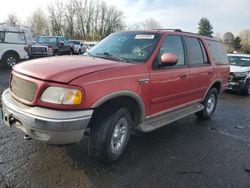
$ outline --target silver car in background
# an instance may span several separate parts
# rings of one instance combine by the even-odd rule
[[[85,53],[87,49],[87,45],[85,45],[83,41],[79,40],[68,40],[68,44],[72,44],[74,47],[74,54],[81,54]]]
[[[230,67],[230,74],[229,76],[227,89],[230,90],[238,91],[244,94],[249,95],[250,95],[250,54],[228,54],[228,58]]]

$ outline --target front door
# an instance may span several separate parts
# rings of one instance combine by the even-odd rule
[[[189,69],[186,63],[186,61],[182,38],[179,36],[166,36],[166,37],[159,51],[157,56],[154,61],[153,66],[150,72],[150,98],[151,96],[150,105],[150,114],[155,115],[161,112],[172,109],[174,107],[185,104],[188,100],[189,90]],[[172,66],[161,66],[160,58],[163,53],[169,53],[177,55],[178,60],[177,64]]]

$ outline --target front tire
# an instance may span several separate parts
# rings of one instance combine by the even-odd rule
[[[210,118],[214,112],[216,108],[218,99],[218,92],[216,88],[212,88],[208,93],[204,101],[203,100],[204,109],[201,111],[196,113],[196,116],[200,119],[201,119],[205,120]]]
[[[10,68],[12,67],[20,61],[18,55],[14,53],[8,53],[4,55],[3,58],[3,64],[6,68]]]
[[[130,112],[126,108],[113,105],[102,109],[96,114],[91,124],[92,128],[91,136],[89,138],[88,146],[89,154],[92,159],[107,163],[113,163],[119,160],[124,152],[130,137],[131,129],[132,125],[132,121]]]

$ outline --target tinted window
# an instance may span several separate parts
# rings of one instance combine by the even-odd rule
[[[37,39],[37,43],[42,44],[57,44],[57,38],[53,37],[40,37]]]
[[[200,42],[197,38],[185,37],[185,40],[187,47],[189,62],[192,65],[202,65],[207,64],[207,62],[206,58],[204,58],[203,54],[205,55],[202,48],[202,44]]]
[[[220,65],[221,64],[228,64],[228,60],[226,54],[222,45],[222,44],[217,41],[214,41],[206,40],[209,48],[212,54],[216,64]]]
[[[175,54],[177,56],[178,60],[177,64],[174,66],[183,66],[185,64],[185,60],[183,44],[180,36],[167,36],[162,45],[159,51],[156,59],[154,65],[155,67],[160,64],[160,59],[162,55],[162,54],[167,53]]]
[[[3,42],[4,41],[5,33],[4,32],[0,32],[0,42]]]

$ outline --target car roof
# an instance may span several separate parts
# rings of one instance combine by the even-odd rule
[[[206,40],[210,40],[219,42],[218,40],[214,38],[201,35],[200,35],[196,33],[189,32],[183,31],[180,29],[153,29],[151,30],[136,30],[120,31],[121,32],[144,32],[144,33],[146,32],[158,34],[178,34],[178,35],[194,37],[202,38]]]

